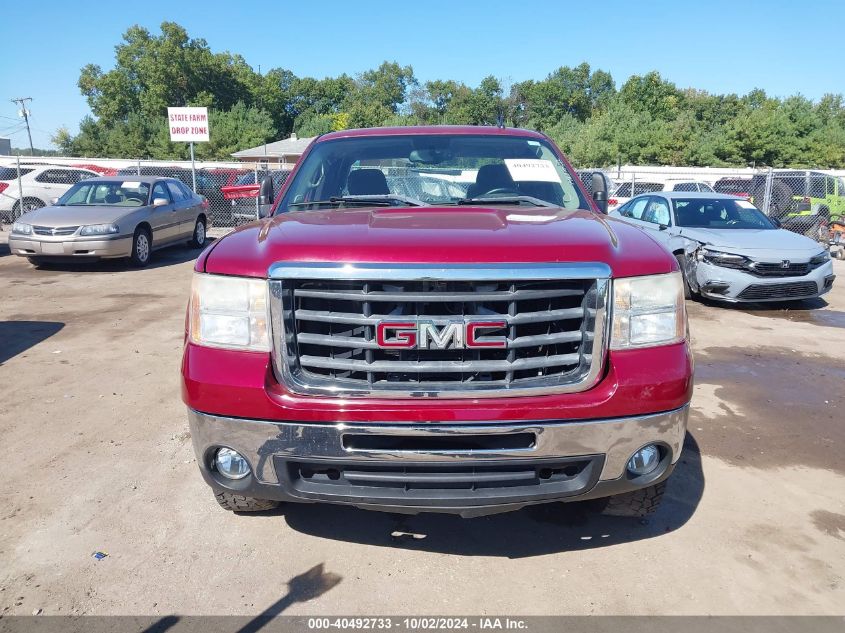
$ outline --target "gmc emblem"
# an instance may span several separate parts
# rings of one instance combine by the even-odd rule
[[[477,348],[506,348],[508,342],[504,336],[484,336],[484,331],[500,329],[507,327],[507,322],[502,320],[456,320],[442,321],[420,320],[418,321],[380,321],[376,327],[376,339],[378,347],[389,349],[454,349]]]

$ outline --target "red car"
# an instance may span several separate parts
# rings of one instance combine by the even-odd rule
[[[516,509],[530,504],[601,498],[608,513],[640,516],[655,509],[682,450],[692,386],[692,369],[682,283],[675,258],[639,229],[602,214],[608,192],[598,172],[590,198],[565,158],[546,135],[519,129],[444,126],[349,130],[321,136],[309,147],[277,193],[269,179],[260,185],[262,202],[274,202],[270,216],[239,228],[212,244],[197,260],[187,318],[182,374],[182,391],[200,471],[223,507],[235,511],[266,510],[282,502],[324,502],[400,512],[447,512],[470,516]],[[459,184],[455,187],[430,187],[432,177]],[[391,190],[390,181],[403,181],[402,193]]]

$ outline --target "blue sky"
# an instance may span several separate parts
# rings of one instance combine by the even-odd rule
[[[431,0],[412,2],[352,1],[290,2],[145,1],[139,4],[43,0],[35,2],[3,2],[3,36],[0,40],[0,136],[10,135],[15,146],[26,145],[26,132],[12,133],[20,127],[12,97],[31,96],[33,138],[37,146],[47,146],[51,134],[62,125],[74,131],[88,108],[76,85],[81,66],[94,62],[109,70],[114,63],[114,47],[127,27],[138,22],[156,33],[163,20],[180,22],[192,37],[205,37],[212,49],[241,53],[254,68],[286,67],[301,76],[355,75],[386,60],[412,65],[418,79],[453,78],[474,85],[488,73],[509,81],[542,78],[558,67],[586,62],[610,72],[619,86],[628,76],[655,69],[681,87],[692,86],[714,92],[746,92],[757,86],[779,96],[800,93],[815,100],[827,92],[845,92],[845,2],[838,0],[780,1],[606,1],[598,3],[559,1],[542,2]]]

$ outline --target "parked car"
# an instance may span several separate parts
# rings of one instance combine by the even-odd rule
[[[742,178],[726,177],[720,179],[713,184],[713,191],[718,193],[733,195],[751,201],[752,197],[752,178]]]
[[[676,257],[684,274],[686,297],[697,295],[720,301],[749,302],[800,300],[819,296],[831,290],[835,278],[828,251],[809,238],[782,229],[749,202],[730,195],[680,192],[657,192],[636,197],[611,213],[645,230]]]
[[[53,204],[24,214],[13,225],[9,240],[10,253],[28,258],[31,263],[38,265],[49,261],[86,260],[128,257],[137,267],[149,264],[152,251],[175,243],[189,241],[193,247],[203,247],[206,241],[207,202],[178,180],[147,176],[135,176],[131,178],[105,177],[87,179],[73,186]]]
[[[0,221],[11,222],[23,213],[48,205],[51,200],[64,194],[73,185],[85,179],[100,176],[92,170],[44,164],[22,164],[20,170],[20,189],[18,185],[18,170],[17,166],[7,167],[0,166]],[[22,202],[20,192],[23,191]]]
[[[400,512],[447,512],[468,516],[513,510],[531,504],[601,498],[607,512],[639,517],[655,509],[683,445],[693,378],[682,283],[675,259],[641,230],[600,214],[604,195],[592,200],[551,140],[538,132],[478,126],[353,129],[324,135],[314,141],[276,195],[269,179],[261,184],[261,195],[275,201],[271,217],[246,225],[218,240],[198,261],[193,281],[182,366],[182,389],[199,469],[223,508],[237,512],[266,510],[281,502],[324,502]],[[461,198],[448,201],[423,186],[409,198],[384,174],[437,168],[472,170],[475,178]]]
[[[702,181],[680,178],[671,178],[665,179],[653,178],[647,180],[622,182],[610,197],[608,206],[611,211],[626,203],[631,197],[651,192],[662,191],[712,192],[713,190],[708,184]]]

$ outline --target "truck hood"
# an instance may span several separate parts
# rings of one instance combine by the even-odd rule
[[[217,242],[198,260],[197,269],[219,274],[266,277],[270,266],[277,262],[401,263],[479,263],[602,262],[610,266],[615,277],[669,272],[677,267],[674,258],[644,232],[623,222],[590,211],[507,206],[490,207],[363,208],[285,213],[239,228]]]
[[[756,257],[770,251],[777,260],[779,255],[788,252],[792,255],[805,254],[809,257],[816,255],[821,250],[821,246],[813,240],[805,236],[787,230],[718,229],[682,228],[679,233],[687,238],[698,241],[715,248],[738,254],[748,254],[753,253]]]
[[[46,206],[21,215],[19,222],[35,225],[50,227],[73,226],[96,224],[102,224],[114,222],[127,213],[138,210],[143,207],[124,207],[97,205],[91,206]]]

